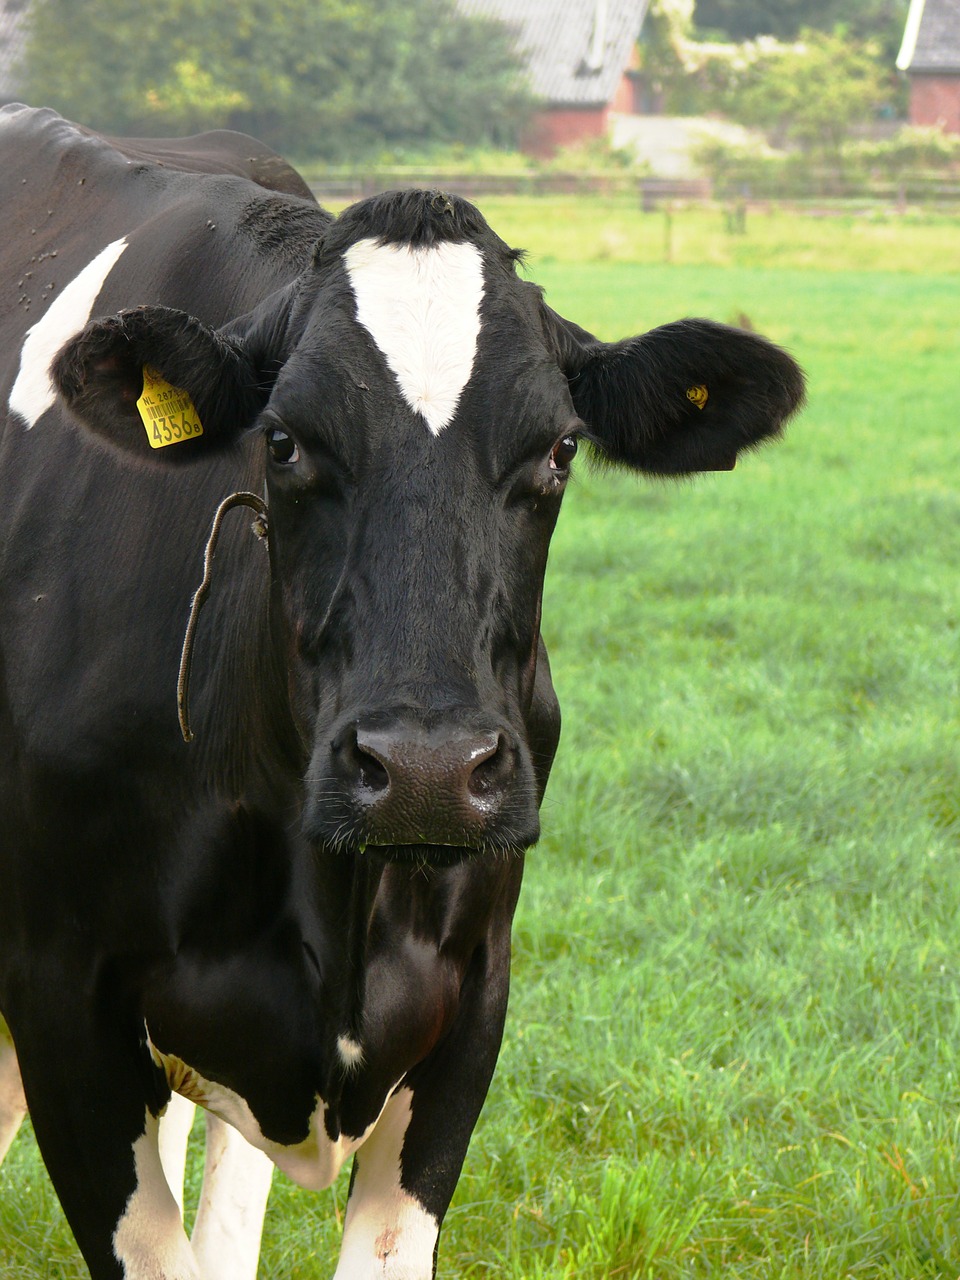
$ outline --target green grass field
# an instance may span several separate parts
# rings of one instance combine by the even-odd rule
[[[554,541],[543,620],[566,724],[544,811],[544,839],[531,855],[517,920],[512,1004],[500,1065],[441,1242],[440,1275],[451,1280],[667,1280],[671,1277],[955,1279],[960,1275],[960,711],[960,395],[960,226],[943,218],[820,218],[750,213],[746,236],[727,236],[720,211],[679,211],[672,218],[671,263],[663,261],[665,217],[592,202],[487,201],[485,210],[506,239],[532,250],[531,269],[554,307],[608,338],[695,313],[750,323],[791,349],[810,374],[810,406],[783,442],[743,461],[734,472],[673,486],[581,469]],[[83,1275],[27,1133],[0,1172],[0,1276],[7,1280],[59,1280]],[[318,1280],[332,1274],[345,1192],[305,1194],[276,1179],[260,1275]]]

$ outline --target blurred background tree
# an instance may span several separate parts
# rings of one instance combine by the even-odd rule
[[[85,0],[79,14],[75,0],[34,0],[25,61],[27,95],[97,129],[121,133],[176,134],[217,126],[243,129],[286,151],[336,159],[400,141],[417,144],[455,140],[470,145],[514,142],[532,106],[510,30],[498,23],[461,15],[452,0],[191,0],[169,0],[146,11],[140,0]]]
[[[851,40],[845,35],[806,30],[796,44],[775,47],[763,52],[743,73],[729,97],[728,108],[737,121],[763,129],[774,144],[795,143],[811,150],[836,149],[855,127],[873,120],[884,100],[889,74],[884,74],[876,44]]]
[[[804,29],[833,30],[840,26],[854,39],[878,41],[889,62],[894,61],[902,36],[910,0],[697,0],[695,18],[698,31],[704,35],[713,35],[732,40],[746,40],[761,35],[772,35],[784,40],[792,40]]]
[[[762,131],[774,146],[798,146],[811,151],[834,149],[859,126],[902,113],[904,87],[894,71],[894,56],[886,50],[870,16],[905,11],[908,0],[787,0],[775,6],[758,0],[698,0],[695,7],[687,0],[652,0],[643,35],[644,63],[656,76],[667,115],[718,115]],[[821,20],[823,27],[795,25],[803,17]],[[833,22],[842,3],[848,23],[841,26]],[[721,29],[703,30],[707,19],[727,24]],[[902,37],[902,13],[894,24],[897,42]],[[873,30],[869,36],[856,33],[860,27]],[[744,33],[744,39],[732,39],[732,32]]]

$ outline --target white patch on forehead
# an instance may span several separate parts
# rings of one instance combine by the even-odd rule
[[[371,237],[357,242],[343,256],[357,305],[357,319],[368,330],[396,378],[406,403],[423,417],[435,437],[450,423],[472,372],[480,329],[480,307],[484,291],[482,257],[476,246],[466,243],[443,242],[433,247],[419,248],[403,244],[382,244]]]
[[[127,246],[126,238],[121,238],[108,245],[65,287],[40,320],[28,330],[21,352],[19,371],[10,395],[9,409],[25,420],[28,430],[55,403],[56,391],[49,374],[50,364],[61,347],[86,324],[107,276]]]

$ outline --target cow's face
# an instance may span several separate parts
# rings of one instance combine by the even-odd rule
[[[548,545],[581,429],[566,380],[544,337],[539,294],[517,278],[513,256],[483,227],[472,239],[381,239],[367,218],[337,228],[322,249],[291,322],[297,335],[260,420],[266,443],[274,569],[284,597],[296,715],[311,746],[307,819],[314,834],[329,838],[344,829],[370,843],[410,846],[518,848],[536,839],[538,793],[528,729],[536,673],[540,604]],[[425,226],[444,228],[443,204]]]
[[[266,467],[272,566],[287,668],[291,713],[305,747],[305,831],[318,843],[445,861],[468,852],[521,850],[538,837],[537,809],[559,728],[539,647],[540,605],[549,542],[579,440],[586,439],[612,460],[665,475],[733,465],[737,451],[776,431],[802,397],[802,379],[788,356],[757,337],[701,321],[682,322],[620,344],[603,344],[548,311],[537,289],[518,277],[515,258],[470,205],[428,192],[364,201],[336,221],[297,284],[218,334],[162,309],[145,309],[90,326],[58,357],[54,374],[68,403],[91,427],[115,441],[143,437],[130,409],[145,364],[192,394],[205,425],[205,437],[178,447],[184,456],[216,445],[237,424],[254,430]]]

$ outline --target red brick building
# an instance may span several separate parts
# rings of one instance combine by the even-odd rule
[[[908,75],[910,82],[910,101],[909,116],[911,124],[942,127],[947,132],[960,134],[960,0],[911,0],[902,46],[897,61],[897,67]]]
[[[564,146],[607,135],[610,113],[635,111],[635,80],[630,74],[636,64],[636,48],[649,0],[456,0],[463,13],[497,19],[516,29],[517,46],[527,60],[531,87],[541,105],[533,117],[523,149],[544,156]]]

